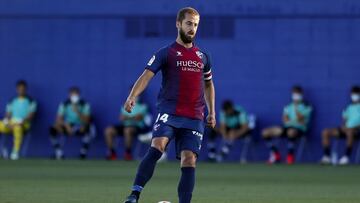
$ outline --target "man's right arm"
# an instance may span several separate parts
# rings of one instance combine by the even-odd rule
[[[56,124],[61,125],[65,124],[64,123],[65,107],[66,106],[62,103],[61,103],[58,108],[56,119]]]
[[[10,120],[12,116],[11,103],[8,103],[6,106],[6,110],[5,119]]]
[[[155,75],[154,72],[151,71],[147,69],[145,69],[145,70],[142,74],[137,80],[134,85],[124,105],[125,110],[130,113],[135,104],[136,98],[144,91],[147,86],[149,82],[153,77]]]

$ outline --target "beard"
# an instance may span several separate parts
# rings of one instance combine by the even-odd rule
[[[179,33],[180,34],[180,38],[183,42],[187,44],[188,43],[192,43],[194,39],[195,38],[188,35],[180,28]]]

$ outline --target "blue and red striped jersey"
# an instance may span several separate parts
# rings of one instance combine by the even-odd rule
[[[155,73],[162,71],[162,83],[160,92],[158,96],[157,107],[159,112],[166,113],[182,117],[199,120],[203,120],[204,116],[205,99],[204,96],[204,80],[212,80],[211,65],[209,55],[202,51],[195,45],[191,48],[187,48],[175,42],[170,45],[162,48],[154,54],[145,68]]]

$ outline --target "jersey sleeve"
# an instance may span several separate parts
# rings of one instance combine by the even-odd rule
[[[308,105],[306,106],[305,107],[303,112],[302,112],[305,117],[308,118],[311,116],[312,110],[312,106]]]
[[[225,124],[226,120],[225,122],[225,115],[223,111],[221,111],[220,114],[219,118],[220,122],[220,123]]]
[[[6,113],[12,113],[12,103],[8,103],[6,106]]]
[[[58,108],[57,115],[60,116],[64,116],[65,112],[65,105],[62,103],[61,103]]]
[[[285,106],[283,111],[283,115],[289,116],[290,112],[290,108],[292,108],[290,106],[292,105],[289,105]]]
[[[207,81],[211,80],[212,78],[212,73],[211,69],[212,69],[211,59],[209,55],[207,54],[205,54],[206,58],[206,60],[204,66],[203,72],[204,76],[204,80]]]
[[[342,113],[343,120],[344,119],[348,119],[349,115],[349,107],[347,107]]]
[[[87,103],[86,103],[83,108],[82,111],[83,114],[87,116],[89,116],[91,113],[91,108],[89,104]]]
[[[36,101],[31,101],[29,108],[29,112],[32,113],[36,112],[37,108],[37,104]]]
[[[146,66],[145,69],[152,71],[155,75],[159,70],[161,70],[165,63],[166,62],[167,50],[166,48],[162,48],[151,57]]]
[[[148,108],[146,104],[143,104],[141,109],[140,114],[144,116],[148,113]]]
[[[242,111],[240,115],[239,121],[240,119],[240,124],[243,125],[248,123],[248,116],[246,112],[244,111]]]

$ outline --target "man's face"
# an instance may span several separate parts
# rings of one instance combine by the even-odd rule
[[[177,26],[179,35],[181,39],[184,43],[192,43],[195,37],[199,23],[200,18],[198,15],[194,15],[187,13],[185,15],[185,19],[182,20],[182,22],[177,21],[176,26]]]
[[[228,115],[232,115],[234,113],[234,109],[232,108],[228,108],[224,110],[225,114]]]
[[[19,85],[16,87],[17,93],[19,96],[25,96],[26,94],[26,86],[24,85]]]
[[[302,92],[297,91],[293,91],[292,94],[292,100],[295,102],[301,102],[303,100],[303,96]]]
[[[351,98],[352,102],[356,103],[360,102],[360,93],[356,92],[352,92],[351,94]]]

